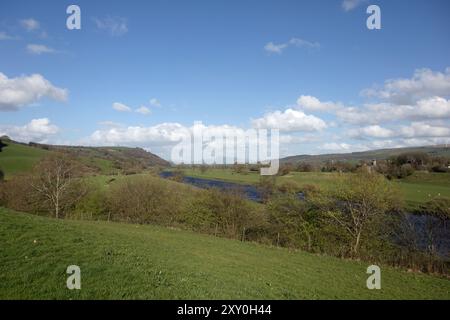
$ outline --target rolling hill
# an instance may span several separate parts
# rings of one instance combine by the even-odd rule
[[[40,144],[31,142],[27,144],[14,141],[6,137],[0,137],[0,167],[5,173],[7,177],[22,172],[29,171],[38,160],[52,152],[61,152],[70,154],[87,166],[100,173],[108,174],[116,172],[119,170],[126,171],[137,171],[149,168],[153,166],[168,166],[169,162],[152,153],[140,148],[118,147],[96,147],[74,146],[64,146],[44,144]]]
[[[381,266],[382,290],[367,290],[366,285],[368,263],[341,259],[255,244],[156,226],[87,221],[60,220],[0,209],[0,299],[211,299],[450,299],[450,283],[448,279],[401,271],[393,268]],[[81,290],[67,290],[66,285],[66,270],[69,265],[78,265],[81,269]]]
[[[338,161],[353,161],[355,162],[360,161],[381,160],[407,152],[423,152],[435,156],[450,156],[450,146],[442,145],[432,146],[415,147],[401,148],[385,149],[373,150],[362,152],[315,155],[299,155],[287,157],[280,159],[280,163],[296,163],[300,162],[313,163],[324,163],[331,160]]]

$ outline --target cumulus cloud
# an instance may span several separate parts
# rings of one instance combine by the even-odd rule
[[[16,39],[16,38],[3,31],[0,31],[0,41],[3,40],[11,40]]]
[[[32,31],[36,30],[40,28],[40,22],[32,18],[27,18],[29,19],[24,19],[20,20],[20,23],[23,28],[28,31]]]
[[[55,51],[54,49],[41,44],[28,44],[27,47],[27,51],[32,54],[39,55],[45,53],[56,53],[56,49]]]
[[[112,127],[95,131],[88,139],[89,142],[93,144],[110,145],[140,145],[146,147],[161,145],[174,144],[178,142],[189,133],[189,129],[178,123],[163,123],[153,126],[145,127],[139,126],[117,127]]]
[[[263,129],[278,129],[281,131],[293,132],[296,131],[319,131],[325,129],[327,126],[325,122],[321,119],[313,115],[307,115],[301,111],[290,109],[290,108],[284,111],[278,111],[267,113],[264,117],[252,120],[252,124],[254,128]]]
[[[22,126],[0,125],[0,136],[6,135],[15,140],[22,142],[27,142],[34,141],[32,142],[44,143],[48,142],[48,139],[58,133],[60,130],[57,126],[52,124],[48,118],[41,118],[32,120],[27,124]]]
[[[45,97],[58,101],[63,101],[67,100],[68,90],[56,87],[49,81],[39,74],[35,74],[28,76],[22,76],[14,78],[9,78],[4,74],[0,72],[0,111],[12,111],[17,110],[21,107],[34,103]]]
[[[112,106],[113,109],[120,112],[129,112],[133,110],[128,106],[122,103],[118,102],[114,102]]]
[[[154,98],[150,99],[150,105],[154,107],[160,107],[162,106],[158,99]]]
[[[334,152],[348,152],[351,148],[352,147],[351,145],[346,143],[341,143],[333,142],[331,143],[326,143],[321,146],[317,147],[321,150],[329,151]]]
[[[350,130],[349,132],[349,136],[353,138],[371,137],[376,138],[387,138],[391,137],[395,134],[392,130],[381,127],[378,125],[371,125],[373,126],[368,126],[360,128]]]
[[[339,119],[345,122],[353,124],[379,124],[385,122],[389,122],[403,120],[412,120],[437,119],[446,119],[450,118],[450,100],[440,97],[432,97],[417,101],[415,105],[398,105],[387,103],[371,104],[367,104],[360,108],[354,107],[350,107],[342,108],[336,111],[336,114]]]
[[[356,8],[365,2],[367,2],[367,0],[343,0],[341,5],[345,12],[346,11],[350,11]]]
[[[138,108],[135,111],[138,113],[145,115],[147,115],[151,113],[150,109],[144,106],[142,106]]]
[[[113,17],[107,16],[109,17],[99,18],[95,18],[93,19],[98,29],[106,32],[112,36],[121,36],[127,33],[128,31],[127,21],[125,18],[119,17]]]
[[[272,42],[267,43],[264,47],[265,51],[269,52],[270,53],[280,54],[287,48],[291,46],[301,48],[307,48],[312,49],[321,47],[320,46],[320,44],[316,42],[311,42],[303,39],[297,38],[291,38],[288,42],[284,43],[276,44]]]
[[[343,107],[341,104],[332,102],[321,102],[318,98],[311,96],[303,95],[299,97],[297,101],[297,105],[301,108],[310,111],[332,111]]]
[[[450,128],[447,126],[432,125],[424,122],[414,122],[408,125],[397,126],[391,129],[382,127],[377,125],[363,127],[349,130],[348,135],[352,138],[360,139],[369,138],[417,138],[425,138],[446,137],[450,137]]]
[[[363,96],[380,98],[394,104],[403,105],[413,104],[418,100],[435,96],[446,97],[450,95],[450,68],[448,68],[443,72],[436,72],[426,68],[416,70],[412,78],[408,79],[401,78],[397,79],[388,79],[381,88],[374,87],[372,88],[366,89],[361,92]]]

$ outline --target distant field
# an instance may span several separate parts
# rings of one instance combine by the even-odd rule
[[[366,285],[368,263],[341,260],[336,258],[269,247],[160,227],[101,222],[58,220],[0,209],[0,299],[24,298],[29,299],[239,299],[450,299],[450,281],[446,279],[401,271],[387,267],[382,267],[382,290],[367,290]],[[66,287],[66,267],[73,264],[81,267],[81,290],[69,291]]]
[[[50,152],[45,150],[31,147],[25,145],[17,144],[9,142],[5,142],[8,146],[2,148],[2,150],[0,153],[0,168],[4,171],[6,178],[8,178],[17,173],[30,171],[35,164],[43,157]]]
[[[414,209],[425,202],[435,197],[443,196],[444,197],[450,197],[450,173],[427,173],[417,172],[405,179],[392,181],[398,185],[404,196],[406,203],[410,209]],[[256,172],[251,172],[247,174],[239,174],[230,169],[208,169],[204,174],[198,169],[184,169],[186,175],[203,178],[221,180],[245,184],[255,184],[259,182],[261,176]],[[313,184],[325,188],[333,187],[333,179],[338,173],[308,172],[293,172],[285,176],[277,177],[277,183],[281,183],[290,180],[296,181],[300,185]]]

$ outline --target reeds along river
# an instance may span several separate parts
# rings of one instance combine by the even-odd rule
[[[217,180],[185,176],[182,181],[185,183],[202,189],[216,188],[222,190],[236,190],[242,193],[247,199],[258,202],[262,202],[262,195],[259,189],[255,186]],[[408,224],[405,224],[405,228],[408,227],[415,233],[416,245],[420,250],[426,251],[430,240],[430,236],[427,229],[434,222],[436,218],[429,216],[410,213],[406,213],[406,217]],[[434,243],[437,245],[435,249],[438,254],[444,257],[450,258],[450,225],[448,224],[442,226],[434,231]],[[168,178],[172,176],[173,172],[164,171],[159,175],[164,178]],[[305,199],[303,192],[298,194],[299,202]]]

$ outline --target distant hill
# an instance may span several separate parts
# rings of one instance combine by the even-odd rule
[[[29,171],[36,162],[50,152],[62,152],[71,154],[81,162],[95,171],[106,174],[116,172],[120,170],[126,172],[131,172],[149,168],[153,166],[168,166],[169,162],[141,148],[117,147],[96,147],[74,146],[66,146],[42,144],[31,142],[27,144],[14,141],[5,136],[0,137],[0,167],[7,175],[11,175],[25,171]]]
[[[440,145],[435,146],[411,147],[405,148],[383,149],[349,153],[337,154],[311,155],[300,155],[287,157],[280,160],[281,163],[295,163],[301,162],[310,163],[322,163],[333,160],[335,161],[350,162],[357,162],[363,160],[369,161],[372,160],[381,160],[407,152],[423,152],[433,156],[450,156],[450,146]]]

